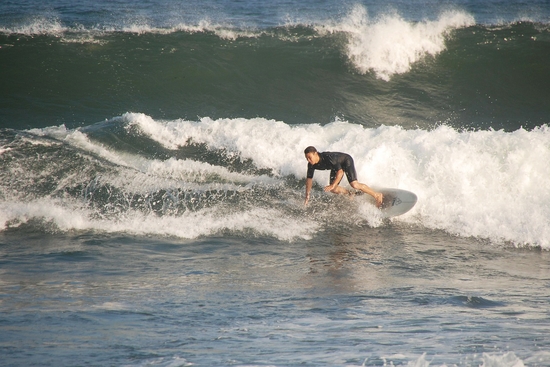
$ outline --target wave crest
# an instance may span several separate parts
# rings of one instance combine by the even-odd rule
[[[406,73],[411,69],[412,65],[428,55],[434,56],[445,50],[445,40],[452,30],[475,25],[475,21],[472,15],[458,11],[443,12],[438,20],[413,23],[405,20],[397,14],[387,14],[375,20],[370,20],[366,8],[356,5],[345,19],[338,23],[327,27],[321,27],[320,32],[344,32],[348,34],[348,41],[346,55],[357,70],[363,74],[373,71],[378,78],[388,81],[393,75]]]

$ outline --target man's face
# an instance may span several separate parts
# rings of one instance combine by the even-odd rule
[[[312,152],[305,154],[306,160],[312,165],[313,165],[319,162],[320,158],[317,152]]]

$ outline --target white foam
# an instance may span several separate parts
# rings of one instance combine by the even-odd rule
[[[481,363],[480,367],[523,367],[525,366],[522,360],[516,356],[514,352],[508,352],[504,353],[483,353],[481,357]],[[400,354],[381,357],[385,365],[393,366],[396,359],[400,360],[407,359],[411,359],[405,364],[409,367],[428,367],[432,365],[446,367],[446,364],[440,365],[433,362],[434,358],[427,358],[427,354],[425,352],[415,360],[414,357],[410,357]],[[362,366],[369,366],[366,359]],[[477,358],[474,354],[473,358]]]
[[[140,182],[130,187],[136,192],[142,193],[157,188],[181,188],[185,189],[196,188],[198,184],[203,190],[207,189],[230,190],[239,191],[254,184],[277,185],[282,181],[265,175],[256,176],[233,172],[222,166],[215,166],[208,163],[184,159],[170,158],[166,160],[147,159],[136,155],[115,151],[97,142],[90,140],[80,129],[69,130],[62,124],[61,126],[28,130],[35,135],[52,137],[100,157],[118,166],[130,168],[130,171],[119,171],[116,176],[109,178],[109,182],[120,187],[127,186],[128,181]],[[126,114],[122,119],[128,122],[127,128],[131,128],[134,124],[139,124],[151,130],[153,126],[158,126],[157,133],[157,138],[171,140],[165,126],[142,114]],[[34,139],[31,143],[48,145],[60,143],[51,140],[43,141]],[[169,142],[168,147],[177,148],[177,144]],[[209,184],[212,180],[216,183]]]
[[[7,34],[13,34],[31,36],[48,35],[60,38],[62,42],[69,43],[83,43],[104,44],[108,42],[99,38],[103,37],[106,35],[119,32],[141,35],[146,34],[170,34],[178,32],[197,33],[212,33],[222,39],[231,40],[235,40],[239,38],[256,38],[266,33],[253,27],[240,29],[230,24],[226,24],[208,19],[203,19],[194,23],[178,23],[168,26],[162,26],[152,25],[148,19],[134,19],[127,21],[122,20],[119,24],[109,25],[97,25],[93,27],[87,27],[78,24],[70,26],[63,25],[61,21],[55,16],[43,16],[41,17],[35,17],[20,24],[9,27],[0,27],[0,33]]]
[[[257,30],[253,28],[240,30],[233,26],[228,24],[217,23],[207,19],[199,21],[197,25],[190,25],[181,23],[172,27],[168,30],[171,33],[181,31],[192,33],[197,33],[210,32],[218,36],[219,38],[229,40],[235,40],[241,38],[256,38],[263,34],[264,32]]]
[[[82,208],[74,209],[67,208],[66,204],[52,199],[39,199],[31,202],[9,201],[4,201],[0,202],[0,229],[12,228],[16,228],[26,223],[32,219],[39,218],[43,219],[46,223],[53,223],[58,228],[62,230],[79,230],[86,229],[89,223],[88,218],[91,213]]]
[[[516,356],[513,352],[509,352],[504,354],[488,353],[483,353],[482,357],[483,363],[480,367],[523,367],[525,366],[522,360]]]
[[[48,213],[37,207],[28,207],[21,203],[4,204],[9,216],[2,212],[1,225],[37,215],[50,218],[62,228],[90,228],[109,231],[151,232],[177,236],[191,237],[216,233],[225,229],[243,231],[251,228],[258,233],[269,233],[277,238],[307,237],[324,224],[322,215],[307,225],[308,229],[303,229],[303,188],[288,188],[285,183],[286,177],[304,178],[307,166],[302,149],[313,144],[321,151],[345,151],[354,157],[359,180],[371,186],[400,188],[412,191],[420,197],[417,205],[408,213],[395,219],[463,236],[475,236],[497,242],[507,241],[516,245],[537,246],[550,249],[550,174],[550,128],[545,126],[529,131],[521,129],[514,132],[494,131],[458,131],[445,125],[432,130],[405,130],[399,127],[368,128],[338,120],[328,125],[288,125],[282,122],[258,118],[217,119],[203,118],[198,121],[177,120],[160,121],[142,114],[127,113],[118,120],[134,133],[142,134],[170,149],[177,149],[191,141],[204,144],[207,148],[252,161],[257,168],[271,170],[272,176],[232,172],[226,167],[195,160],[170,158],[165,160],[151,159],[114,150],[92,141],[80,130],[68,130],[63,127],[43,129],[34,132],[59,139],[112,163],[112,173],[102,173],[101,183],[143,195],[161,190],[190,190],[197,193],[212,190],[226,190],[244,194],[251,202],[230,210],[225,202],[208,203],[209,209],[158,217],[153,213],[127,212],[115,223],[107,220],[83,224],[91,214],[74,205],[76,212],[60,212]],[[257,187],[261,190],[287,190],[284,194],[290,201],[279,207],[281,203],[265,205],[255,194]],[[350,222],[362,219],[372,227],[383,223],[375,211],[360,205]],[[323,187],[328,181],[328,171],[317,171],[314,180]],[[314,204],[327,193],[316,191],[312,200]]]
[[[31,19],[20,25],[8,28],[4,27],[0,28],[0,33],[11,34],[17,34],[30,36],[41,35],[50,35],[59,36],[66,32],[68,28],[61,24],[60,20],[55,17],[36,17]]]
[[[222,201],[210,203],[213,207],[176,214],[172,213],[160,216],[152,212],[128,208],[105,214],[87,206],[86,202],[71,198],[55,199],[45,197],[22,202],[16,199],[0,201],[0,229],[17,227],[34,219],[53,225],[57,230],[65,231],[74,230],[95,230],[111,233],[122,232],[140,235],[155,234],[191,238],[207,235],[212,235],[228,230],[234,232],[250,232],[275,237],[285,241],[295,238],[309,238],[317,229],[316,223],[298,222],[284,213],[286,205],[279,205],[279,208],[251,207],[245,204],[232,208]],[[107,170],[93,179],[92,186],[108,186],[121,189],[129,196],[136,194],[145,195],[162,190],[189,190],[198,194],[207,191],[253,193],[256,186],[267,187],[278,187],[282,185],[282,180],[265,175],[252,175],[229,171],[226,167],[217,166],[204,162],[182,159],[171,158],[164,160],[147,159],[143,157],[116,151],[91,140],[80,130],[69,130],[62,126],[30,130],[35,136],[54,138],[58,140],[45,140],[26,138],[36,144],[57,144],[61,141],[89,153],[113,164],[112,170]],[[58,182],[58,189],[62,191],[65,184],[71,187],[70,175],[67,180]],[[147,121],[151,119],[141,115],[135,115],[137,122],[141,119]],[[47,171],[40,173],[47,175]]]
[[[292,240],[296,238],[309,239],[319,228],[318,224],[306,219],[298,222],[284,213],[280,209],[270,208],[261,208],[237,209],[233,211],[221,210],[217,207],[194,211],[188,211],[178,216],[167,215],[163,216],[131,210],[120,215],[116,218],[100,218],[90,209],[84,208],[77,202],[72,202],[50,199],[42,199],[29,202],[0,202],[0,229],[16,228],[28,222],[32,219],[38,219],[45,223],[49,223],[55,226],[55,230],[68,231],[74,230],[87,231],[91,230],[109,233],[117,233],[121,232],[138,235],[162,235],[193,239],[198,237],[219,234],[226,230],[233,232],[250,232],[261,235],[272,236],[282,240]]]
[[[374,72],[379,79],[388,80],[394,75],[406,73],[411,69],[412,65],[427,56],[434,56],[445,50],[445,39],[453,29],[475,25],[475,20],[471,15],[460,11],[450,11],[442,13],[437,20],[427,20],[420,22],[408,22],[395,13],[385,15],[373,20],[369,18],[366,8],[360,5],[356,5],[346,18],[334,24],[318,26],[318,31],[323,32],[345,32],[348,36],[346,54],[353,66],[361,73]]]
[[[90,141],[87,136],[78,129],[76,130],[69,130],[63,125],[54,127],[50,127],[42,129],[34,129],[28,130],[32,133],[39,136],[48,136],[65,142],[82,149],[93,153],[109,161],[118,165],[128,166],[128,164],[124,158],[124,156],[113,152],[101,145]],[[42,142],[45,144],[51,144],[54,142]]]
[[[354,157],[360,181],[372,186],[401,188],[413,191],[419,196],[419,201],[412,211],[398,219],[422,224],[427,227],[441,229],[464,236],[476,236],[499,241],[510,241],[518,245],[538,245],[550,249],[550,225],[546,222],[550,214],[550,148],[550,129],[546,126],[529,131],[521,129],[514,132],[494,131],[457,131],[444,125],[434,130],[405,130],[399,127],[382,127],[371,129],[341,121],[336,121],[326,126],[312,125],[290,126],[281,122],[263,119],[218,119],[203,118],[199,121],[156,121],[144,115],[129,114],[124,117],[153,139],[172,149],[184,144],[190,139],[214,149],[225,149],[246,159],[251,159],[258,167],[271,169],[276,176],[294,175],[299,178],[304,177],[307,164],[303,156],[303,148],[312,144],[322,151],[346,151]],[[325,185],[329,174],[319,171],[314,178],[321,185]]]
[[[296,157],[295,147],[304,143],[303,139],[298,132],[303,128],[294,128],[282,122],[260,118],[250,119],[224,119],[214,120],[210,118],[202,118],[199,122],[182,120],[166,121],[156,121],[148,116],[141,114],[125,114],[124,118],[130,127],[137,127],[145,134],[169,149],[176,149],[187,144],[189,140],[199,143],[205,143],[209,148],[226,150],[230,154],[237,154],[246,159],[252,159],[260,168],[269,168],[283,175],[296,172],[287,165],[291,162],[281,161],[282,157]]]

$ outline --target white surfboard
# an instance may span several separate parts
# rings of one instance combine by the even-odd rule
[[[382,207],[380,209],[385,217],[395,217],[404,214],[413,208],[417,201],[417,195],[409,191],[392,188],[375,188],[376,191],[381,192],[384,196]],[[375,200],[370,195],[366,195],[371,203],[375,204]]]

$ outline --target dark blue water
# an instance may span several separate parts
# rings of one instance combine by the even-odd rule
[[[549,108],[550,5],[547,1],[349,2],[233,1],[221,2],[123,1],[95,2],[83,1],[3,1],[0,6],[0,364],[8,366],[274,366],[550,366],[550,329],[548,304],[550,229],[550,151]],[[364,197],[336,197],[322,192],[329,174],[317,172],[310,205],[303,206],[306,165],[302,150],[310,144],[327,151],[346,151],[354,157],[359,180],[375,187],[393,187],[413,191],[420,198],[414,209],[402,216],[386,220]]]

